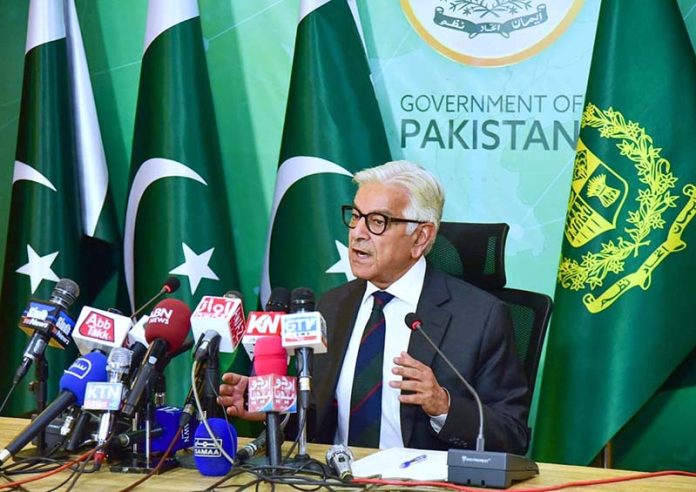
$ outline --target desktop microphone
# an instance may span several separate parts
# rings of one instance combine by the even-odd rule
[[[248,412],[266,412],[266,425],[267,441],[266,454],[268,458],[268,464],[272,467],[280,466],[281,459],[281,444],[282,440],[279,417],[279,413],[292,413],[296,411],[297,401],[296,382],[294,377],[287,376],[287,355],[279,337],[263,337],[258,340],[254,362],[254,369],[256,376],[249,377],[248,388]]]
[[[177,352],[183,345],[190,329],[190,309],[183,302],[176,299],[165,299],[157,304],[150,316],[145,332],[146,340],[150,345],[143,362],[132,380],[130,390],[122,408],[122,413],[128,417],[132,418],[148,385],[155,380],[158,372],[162,370],[161,360],[168,360],[167,356]]]
[[[79,286],[72,280],[65,278],[59,280],[54,287],[48,301],[31,299],[20,319],[19,328],[31,336],[20,363],[13,378],[13,384],[18,384],[26,375],[33,361],[42,357],[48,345],[65,348],[69,345],[71,335],[75,322],[66,312],[80,294]]]
[[[329,466],[342,481],[349,481],[353,479],[352,464],[354,457],[352,451],[346,446],[342,444],[331,446],[326,454],[326,461]]]
[[[479,429],[476,441],[476,450],[454,449],[449,449],[447,462],[448,468],[448,482],[463,485],[467,485],[500,488],[509,488],[512,481],[524,480],[538,474],[539,470],[535,462],[524,456],[509,453],[485,451],[484,432],[484,417],[482,405],[478,394],[446,356],[435,344],[423,329],[423,321],[414,313],[408,313],[405,318],[405,323],[408,328],[421,334],[427,342],[450,368],[476,400],[479,416]]]
[[[230,470],[232,465],[222,453],[218,446],[220,446],[230,457],[234,459],[237,447],[237,433],[233,424],[224,418],[216,417],[206,419],[213,435],[212,437],[202,422],[198,425],[194,437],[194,459],[196,467],[201,474],[205,476],[222,476],[227,474]]]

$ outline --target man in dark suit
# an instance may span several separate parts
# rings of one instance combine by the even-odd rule
[[[475,447],[479,419],[476,401],[453,372],[419,334],[413,333],[404,325],[404,316],[414,310],[423,321],[423,328],[480,395],[484,412],[486,449],[524,454],[530,436],[527,421],[529,396],[521,366],[516,356],[509,313],[503,302],[466,282],[450,277],[426,264],[424,257],[432,245],[439,226],[444,200],[442,188],[435,178],[420,167],[402,160],[356,173],[355,180],[359,187],[352,205],[343,207],[344,221],[349,228],[349,262],[356,279],[323,295],[318,307],[327,321],[329,353],[315,358],[313,393],[316,412],[315,426],[310,426],[310,439],[320,442],[387,448],[392,446],[438,449]],[[220,397],[231,415],[248,416],[242,406],[246,377],[225,373]]]

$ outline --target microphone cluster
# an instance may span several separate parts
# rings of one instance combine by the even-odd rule
[[[280,449],[289,414],[300,413],[300,455],[305,454],[302,445],[311,385],[313,355],[327,352],[326,323],[315,307],[314,293],[308,289],[274,289],[263,311],[252,311],[245,320],[241,294],[231,291],[222,296],[203,296],[192,312],[185,303],[173,298],[159,299],[179,288],[178,280],[172,276],[152,299],[129,316],[112,309],[106,310],[84,306],[75,321],[67,312],[79,294],[79,286],[65,278],[58,283],[47,301],[30,300],[19,324],[31,337],[13,380],[16,385],[23,379],[32,363],[41,362],[48,344],[66,348],[72,339],[81,354],[65,372],[60,381],[60,394],[22,431],[0,451],[0,467],[32,440],[44,439],[51,453],[61,448],[71,453],[88,446],[95,448],[94,458],[96,470],[108,459],[112,471],[147,471],[173,451],[191,447],[196,466],[203,475],[225,475],[234,464],[242,464],[265,450],[265,462],[273,469],[281,465]],[[241,344],[253,362],[253,372],[248,385],[248,411],[266,413],[266,428],[258,438],[237,451],[237,433],[216,401],[220,353],[233,353]],[[181,408],[164,406],[163,402],[166,389],[163,372],[170,359],[192,348],[192,386]],[[342,466],[346,452],[340,452],[326,458],[336,466]],[[297,378],[287,375],[290,355],[295,355]],[[156,302],[149,313],[135,318]]]

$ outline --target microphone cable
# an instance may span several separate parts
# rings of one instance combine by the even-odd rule
[[[0,484],[0,489],[13,488],[21,487],[22,485],[40,480],[56,474],[73,466],[87,459],[94,450],[91,450],[86,452],[74,459],[68,461],[62,465],[50,471],[45,472],[33,477],[2,484]]]
[[[19,382],[13,382],[13,383],[7,393],[3,401],[0,405],[0,414],[1,414],[10,398],[18,383]]]
[[[195,384],[195,376],[199,362],[194,359],[191,372],[192,390],[197,411],[201,418],[200,421],[204,426],[210,436],[212,441],[215,446],[230,464],[234,467],[235,463],[234,458],[229,455],[218,441],[218,440],[214,438],[214,434],[208,422],[207,416],[203,410],[197,386]],[[224,412],[226,422],[229,422],[226,412]],[[215,390],[216,397],[219,396]]]

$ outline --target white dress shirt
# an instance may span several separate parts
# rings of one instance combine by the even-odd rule
[[[388,385],[389,381],[400,380],[401,376],[394,375],[391,371],[394,366],[393,359],[408,349],[411,331],[404,323],[405,315],[416,310],[423,286],[426,268],[425,258],[421,257],[404,275],[385,290],[395,297],[383,308],[386,322],[385,342],[382,373],[384,383],[382,389],[382,409],[379,448],[404,447],[401,431],[399,389],[392,388]],[[336,398],[338,405],[338,426],[334,442],[347,444],[350,412],[350,403],[357,356],[363,332],[371,313],[374,298],[371,294],[381,289],[367,281],[366,291],[362,299],[343,363],[336,390]]]

